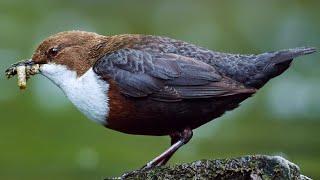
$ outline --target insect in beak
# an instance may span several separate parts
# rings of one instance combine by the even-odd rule
[[[6,69],[5,73],[8,79],[16,75],[18,76],[18,85],[20,89],[26,89],[26,84],[27,80],[31,77],[30,76],[40,73],[39,72],[40,65],[35,63],[31,60],[33,59],[29,59],[27,60],[23,60],[11,65],[8,69]]]

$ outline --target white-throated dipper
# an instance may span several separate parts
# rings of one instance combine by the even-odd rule
[[[147,164],[144,168],[149,168],[166,163],[175,151],[188,142],[192,136],[192,130],[220,116],[225,112],[234,109],[243,101],[252,95],[272,78],[281,74],[287,69],[295,57],[315,52],[315,48],[297,48],[264,53],[256,55],[242,55],[216,52],[185,42],[165,37],[146,35],[133,35],[129,34],[110,36],[104,36],[89,32],[77,31],[68,31],[59,33],[49,37],[42,42],[35,51],[31,59],[12,65],[7,71],[8,76],[16,75],[16,67],[37,65],[40,73],[49,79],[60,88],[75,106],[90,119],[101,124],[106,127],[114,130],[130,134],[160,136],[168,134],[171,138],[171,147]]]

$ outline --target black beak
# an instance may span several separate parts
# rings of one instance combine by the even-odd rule
[[[15,69],[19,66],[28,66],[30,67],[35,64],[34,60],[33,62],[32,59],[26,59],[28,60],[23,60],[13,64],[8,68],[5,71],[5,75],[6,73],[7,78],[11,78],[13,76],[17,74],[17,69]]]

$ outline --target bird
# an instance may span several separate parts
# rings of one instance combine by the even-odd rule
[[[294,58],[316,52],[314,47],[301,47],[257,54],[237,54],[218,52],[214,51],[183,41],[161,36],[136,34],[126,34],[106,36],[91,32],[79,31],[65,31],[50,36],[40,43],[29,60],[18,63],[28,65],[35,64],[39,65],[39,73],[46,77],[62,90],[66,96],[85,116],[107,128],[127,134],[157,136],[169,136],[171,140],[171,146],[158,156],[142,167],[148,169],[166,164],[175,152],[181,147],[189,142],[193,135],[193,130],[221,116],[227,111],[237,108],[241,102],[252,96],[271,79],[281,74],[288,69]]]

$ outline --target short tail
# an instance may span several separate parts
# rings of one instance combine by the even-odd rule
[[[317,51],[316,50],[314,47],[299,47],[297,48],[282,50],[274,52],[270,52],[261,54],[261,57],[265,56],[268,60],[268,58],[272,61],[276,63],[280,63],[284,62],[288,60],[291,60],[299,56],[310,54],[311,54]]]
[[[293,59],[299,56],[310,54],[316,52],[316,49],[312,47],[299,47],[297,48],[282,50],[274,52],[269,52],[258,55],[256,60],[255,62],[259,70],[254,76],[250,77],[248,81],[245,82],[246,86],[257,88],[260,88],[272,78],[277,76],[281,74],[286,70],[287,70],[291,63]]]

